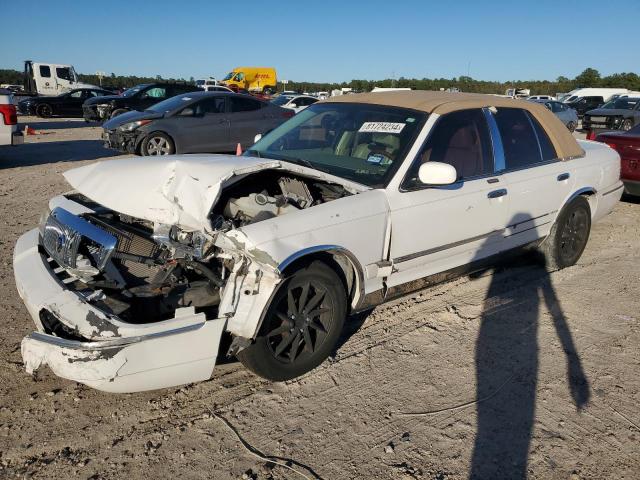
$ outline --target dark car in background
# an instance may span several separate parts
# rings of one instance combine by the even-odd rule
[[[600,108],[588,111],[583,118],[583,129],[590,130],[617,130],[628,131],[637,125],[640,125],[640,97],[621,96],[606,103]]]
[[[112,91],[96,88],[83,88],[79,89],[75,89],[57,96],[39,96],[26,98],[18,103],[18,110],[23,114],[32,115],[36,115],[43,118],[48,118],[53,116],[74,117],[83,117],[83,104],[86,100],[113,95]]]
[[[626,132],[615,131],[603,133],[596,136],[595,140],[607,144],[612,148],[617,151],[621,159],[621,179],[624,183],[625,193],[635,196],[640,197],[640,125],[638,125]]]
[[[111,119],[103,125],[103,137],[106,147],[140,155],[165,155],[177,153],[218,153],[235,151],[239,143],[243,149],[254,143],[255,136],[270,131],[294,115],[292,110],[283,108],[247,95],[224,92],[204,92],[200,91],[179,95],[156,104],[141,112],[128,112]]]
[[[550,110],[563,122],[570,132],[574,132],[578,124],[578,116],[575,110],[563,103],[553,100],[531,100],[535,102],[543,104]]]
[[[202,91],[197,86],[180,83],[172,83],[159,82],[155,83],[141,84],[125,90],[121,95],[115,95],[97,98],[88,99],[83,106],[83,115],[86,121],[100,121],[109,119],[129,111],[142,111],[156,104],[174,96],[190,92],[197,92]]]
[[[604,104],[604,98],[601,96],[584,96],[576,98],[574,101],[569,102],[569,101],[564,102],[565,105],[575,110],[580,118],[588,111],[599,107]]]

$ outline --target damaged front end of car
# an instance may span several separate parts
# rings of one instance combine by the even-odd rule
[[[176,170],[176,161],[167,161],[161,164],[168,168],[166,181],[155,183],[163,198],[170,199],[177,212],[162,210],[161,202],[145,206],[144,213],[134,201],[129,212],[107,207],[105,202],[97,203],[102,194],[97,186],[92,199],[85,195],[87,182],[67,176],[73,186],[80,185],[85,192],[76,191],[53,199],[38,228],[28,232],[19,239],[14,254],[14,269],[18,290],[38,329],[22,341],[22,353],[27,372],[32,373],[45,363],[58,375],[105,391],[126,392],[149,390],[204,380],[210,378],[219,353],[233,354],[250,344],[259,327],[262,315],[282,278],[278,262],[259,249],[243,231],[243,226],[301,210],[350,193],[342,187],[325,182],[306,182],[295,176],[269,169],[274,163],[257,167],[261,172],[259,180],[237,181],[225,191],[219,182],[204,186],[196,200],[193,185],[188,189],[191,197],[177,193],[196,177],[197,167],[192,165],[188,179]],[[218,352],[224,334],[231,337],[228,351]],[[209,204],[203,216],[190,207]],[[109,182],[109,173],[104,169],[102,181]],[[196,218],[206,219],[206,223],[200,229]],[[117,191],[112,203],[119,204]],[[152,200],[150,189],[145,198]],[[236,171],[227,177],[239,177]]]

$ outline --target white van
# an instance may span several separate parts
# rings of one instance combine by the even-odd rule
[[[581,98],[586,97],[602,97],[603,101],[606,102],[612,98],[616,94],[620,95],[629,93],[628,89],[622,88],[579,88],[568,93],[562,100],[563,103],[572,103]]]
[[[40,95],[49,96],[58,95],[74,89],[83,88],[101,88],[96,86],[80,82],[73,66],[71,65],[36,62],[28,60],[25,63],[25,85],[27,93],[36,93]]]

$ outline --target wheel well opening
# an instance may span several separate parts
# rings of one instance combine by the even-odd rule
[[[297,270],[305,267],[316,261],[321,261],[334,270],[341,280],[349,301],[348,309],[351,311],[354,299],[357,298],[359,288],[363,288],[358,283],[358,278],[355,269],[357,268],[347,256],[338,252],[321,251],[309,254],[297,259],[287,266],[282,273],[285,278]]]

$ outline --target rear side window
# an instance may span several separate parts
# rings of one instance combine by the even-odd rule
[[[230,98],[231,104],[231,112],[243,112],[257,110],[261,108],[262,102],[255,100],[247,98],[239,98]]]
[[[538,141],[535,131],[529,116],[524,110],[512,108],[500,108],[494,115],[502,140],[505,158],[505,164],[506,170],[510,170],[524,168],[541,162],[542,158]]]
[[[220,113],[224,113],[225,109],[225,101],[224,97],[217,97],[204,100],[198,103],[196,107],[196,113],[199,114]]]
[[[546,132],[535,118],[528,112],[526,113],[534,127],[536,133],[540,148],[540,152],[542,157],[542,161],[547,161],[552,160],[557,158],[556,152]]]
[[[418,172],[420,165],[429,161],[435,161],[449,164],[456,168],[459,180],[463,180],[481,176],[493,174],[494,170],[490,136],[483,112],[479,109],[469,109],[450,113],[442,116],[433,127],[428,139],[411,168],[407,178],[406,186],[410,188],[419,185]]]
[[[40,76],[45,78],[49,78],[51,77],[51,73],[50,68],[48,65],[40,65],[39,68]]]

